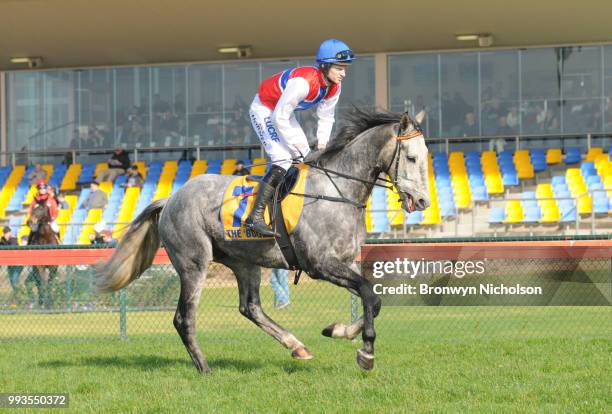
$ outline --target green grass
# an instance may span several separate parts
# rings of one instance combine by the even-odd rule
[[[263,304],[275,320],[291,329],[316,356],[312,361],[292,361],[289,352],[237,313],[237,290],[230,288],[205,289],[198,319],[199,339],[214,374],[198,375],[171,324],[173,311],[128,313],[128,340],[118,340],[118,315],[110,312],[0,315],[1,337],[43,336],[37,339],[0,342],[0,392],[69,392],[71,398],[69,411],[80,412],[500,412],[606,412],[612,405],[612,334],[612,314],[609,307],[384,307],[377,321],[376,366],[374,372],[362,372],[355,363],[355,353],[362,343],[324,338],[318,332],[329,323],[349,319],[350,299],[344,292],[327,284],[305,283],[292,290],[292,305],[281,311],[272,310],[270,288],[263,287]],[[56,336],[78,338],[72,341],[58,340]]]

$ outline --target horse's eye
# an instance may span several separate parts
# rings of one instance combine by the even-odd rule
[[[416,157],[410,156],[406,156],[406,158],[409,162],[414,163],[416,163]]]

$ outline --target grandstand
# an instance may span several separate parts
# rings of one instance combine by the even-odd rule
[[[403,211],[397,194],[390,189],[375,187],[367,206],[366,217],[367,229],[372,237],[445,235],[449,236],[496,235],[508,232],[512,234],[572,234],[576,232],[609,231],[612,226],[612,149],[592,147],[585,152],[571,146],[563,151],[559,148],[502,151],[432,152],[429,158],[429,179],[431,206],[425,211],[408,214]],[[63,244],[90,244],[89,237],[97,223],[103,222],[112,230],[115,237],[120,237],[125,226],[152,201],[172,195],[192,177],[205,173],[230,175],[234,169],[237,159],[218,160],[176,160],[136,162],[145,179],[143,188],[123,188],[126,177],[121,175],[114,183],[102,182],[100,188],[107,193],[109,202],[104,210],[94,209],[87,211],[80,206],[90,191],[88,184],[107,165],[101,164],[44,165],[51,183],[65,193],[70,208],[59,213],[60,236]],[[0,216],[18,236],[27,235],[30,229],[25,224],[25,212],[35,193],[35,187],[29,185],[27,177],[33,166],[15,165],[0,168]],[[265,159],[258,158],[245,162],[254,164],[252,175],[265,174]]]

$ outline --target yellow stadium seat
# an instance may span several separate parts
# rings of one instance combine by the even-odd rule
[[[103,181],[105,182],[101,182],[99,187],[100,189],[101,190],[106,193],[107,196],[110,196],[113,186],[113,183],[110,181]]]
[[[24,165],[16,165],[13,169],[0,193],[0,218],[6,217],[5,211],[10,201],[10,199],[15,191],[24,174],[26,169]]]
[[[90,209],[85,220],[84,224],[78,239],[77,244],[90,244],[89,236],[94,232],[94,225],[101,221],[103,212],[102,209]]]
[[[593,147],[588,150],[586,157],[586,161],[589,162],[595,161],[597,157],[603,154],[603,149],[598,147]]]
[[[222,164],[221,169],[221,175],[231,175],[234,171],[236,166],[237,160],[235,159],[225,159]]]
[[[77,195],[66,195],[65,198],[68,203],[70,207],[71,212],[72,211],[77,207],[78,197]]]
[[[554,197],[552,188],[552,184],[548,183],[544,183],[542,184],[538,184],[536,188],[536,198],[541,199],[548,198],[552,198]]]
[[[441,217],[439,208],[432,206],[428,207],[423,213],[423,219],[420,224],[425,225],[433,225],[440,224],[441,220]]]
[[[557,204],[555,200],[544,200],[539,203],[541,210],[542,215],[541,222],[543,223],[554,223],[560,221],[560,212]]]
[[[371,195],[368,199],[366,206],[365,219],[366,226],[366,230],[367,232],[371,232],[373,228],[371,214]]]
[[[261,176],[265,175],[266,169],[267,167],[266,162],[267,162],[265,158],[257,158],[253,160],[253,167],[249,169],[252,175]]]
[[[524,217],[522,206],[519,200],[509,200],[506,205],[505,211],[506,217],[503,223],[515,223],[522,222]]]
[[[546,154],[546,158],[547,164],[557,164],[561,162],[562,160],[562,153],[561,149],[557,148],[549,148]]]
[[[94,174],[94,177],[98,177],[99,173],[104,170],[108,169],[108,163],[104,162],[105,163],[98,163],[96,166]]]
[[[388,188],[386,191],[387,203],[387,214],[389,221],[390,225],[402,225],[404,222],[404,211],[401,205],[401,201],[396,191],[393,189]]]
[[[71,164],[68,169],[64,177],[60,186],[60,191],[66,191],[75,190],[77,181],[82,169],[81,164]]]
[[[584,195],[586,196],[579,197],[577,200],[577,210],[579,214],[591,214],[592,210],[592,200],[590,196],[588,195]]]

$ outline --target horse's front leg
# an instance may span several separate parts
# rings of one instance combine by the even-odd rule
[[[324,329],[322,333],[327,336],[334,337],[343,337],[351,339],[355,337],[361,331],[364,344],[363,348],[358,351],[357,356],[357,362],[363,369],[370,370],[374,367],[374,344],[376,337],[376,333],[374,327],[374,319],[380,311],[381,305],[380,299],[373,291],[371,283],[364,278],[353,268],[333,258],[328,258],[325,262],[325,266],[321,267],[311,271],[313,277],[322,279],[346,288],[353,293],[361,296],[364,312],[363,317],[348,327],[342,324],[333,324]]]
[[[363,330],[364,322],[363,316],[350,325],[346,325],[342,323],[335,323],[330,325],[323,329],[322,335],[332,338],[342,338],[352,340]]]
[[[381,305],[381,300],[374,292],[371,284],[366,280],[364,278],[359,290],[361,298],[362,296],[364,314],[363,317],[364,321],[362,335],[364,347],[357,352],[357,362],[363,369],[370,370],[374,367],[374,344],[376,337],[374,326],[374,319],[380,311]]]

